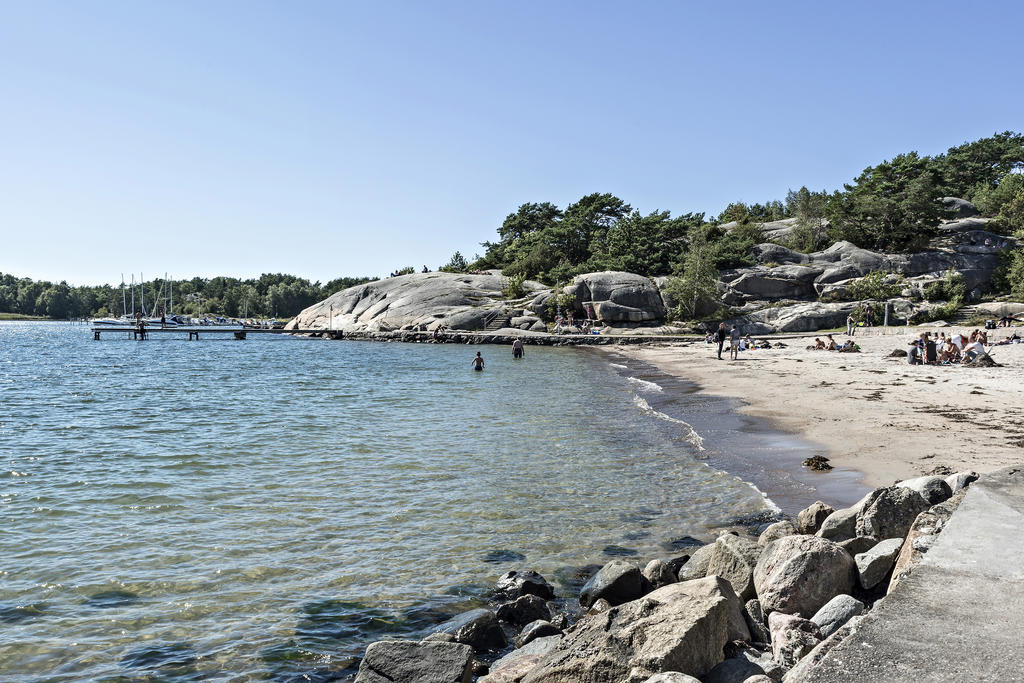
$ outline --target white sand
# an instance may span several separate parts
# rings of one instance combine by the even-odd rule
[[[827,448],[833,465],[861,471],[868,486],[888,485],[897,480],[929,473],[938,466],[983,472],[1009,465],[1024,465],[1024,344],[997,346],[990,353],[1000,368],[975,368],[956,366],[910,366],[904,358],[885,358],[894,349],[906,350],[917,330],[890,328],[885,336],[880,328],[855,336],[862,353],[843,353],[805,350],[815,337],[779,340],[789,348],[740,352],[740,361],[716,360],[717,346],[703,343],[641,347],[619,346],[614,351],[651,364],[665,372],[695,382],[709,393],[742,399],[744,413],[768,419],[784,430],[801,434]],[[990,342],[1007,337],[1012,330],[990,331]],[[839,343],[847,338],[845,334],[835,335]]]

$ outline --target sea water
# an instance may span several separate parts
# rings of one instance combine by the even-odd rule
[[[221,679],[328,680],[351,674],[366,643],[384,637],[420,637],[442,619],[479,603],[496,578],[509,569],[537,569],[567,594],[578,566],[619,557],[671,556],[688,537],[705,540],[739,519],[763,519],[778,507],[762,490],[776,488],[789,508],[814,500],[814,486],[759,464],[770,450],[799,455],[812,448],[738,418],[724,401],[709,399],[650,370],[586,349],[527,347],[525,359],[513,361],[509,347],[370,343],[261,335],[196,341],[157,335],[142,343],[111,334],[96,342],[84,325],[53,323],[0,323],[0,677],[12,680],[217,680]],[[487,362],[483,373],[470,369],[477,349]]]

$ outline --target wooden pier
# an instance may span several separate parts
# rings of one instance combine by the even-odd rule
[[[141,328],[135,327],[95,326],[91,328],[94,340],[100,340],[102,334],[120,334],[136,340],[144,340],[154,335],[175,335],[187,334],[188,341],[199,340],[201,334],[206,337],[214,335],[233,335],[233,339],[244,340],[251,334],[313,334],[334,339],[339,339],[343,336],[342,332],[317,329],[246,328],[241,328],[229,326],[185,326],[163,327],[148,325]]]

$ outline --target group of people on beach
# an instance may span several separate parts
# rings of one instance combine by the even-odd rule
[[[808,350],[820,350],[844,352],[859,352],[860,348],[854,341],[848,340],[840,344],[834,340],[832,334],[827,334],[825,340],[816,337],[813,345],[807,347]]]
[[[743,336],[735,324],[727,331],[724,321],[715,332],[708,332],[705,338],[706,343],[712,344],[718,342],[717,359],[722,360],[722,354],[726,340],[729,339],[729,360],[737,360],[739,352],[759,348],[770,348],[770,343],[766,341],[757,342],[748,334]]]
[[[930,332],[922,332],[917,339],[911,340],[907,354],[907,363],[914,365],[948,365],[958,363],[970,363],[986,352],[985,346],[989,343],[986,330],[976,329],[968,337],[956,331],[948,336],[943,332],[933,336]]]

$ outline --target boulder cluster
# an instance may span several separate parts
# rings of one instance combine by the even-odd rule
[[[477,608],[441,624],[423,640],[378,641],[367,648],[356,683],[468,683],[475,678],[482,683],[755,683],[798,680],[836,644],[856,630],[860,618],[913,571],[953,513],[977,473],[965,472],[945,477],[921,477],[874,490],[853,506],[837,510],[819,501],[800,512],[795,518],[763,525],[745,537],[729,531],[681,556],[654,558],[643,567],[619,558],[607,563],[590,578],[575,598],[556,598],[554,588],[534,571],[509,571],[493,588],[493,608]]]

